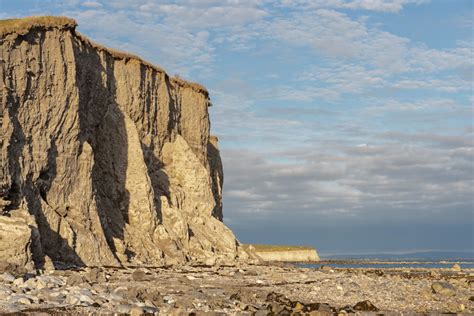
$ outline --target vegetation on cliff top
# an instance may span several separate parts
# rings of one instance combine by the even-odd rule
[[[28,33],[31,29],[35,28],[40,27],[74,28],[77,24],[75,20],[70,18],[65,17],[47,16],[33,16],[29,17],[14,19],[10,19],[0,20],[0,37],[13,33],[20,34],[24,34]]]

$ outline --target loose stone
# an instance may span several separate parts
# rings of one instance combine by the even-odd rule
[[[431,287],[433,292],[434,293],[439,294],[445,296],[454,296],[455,294],[455,289],[453,285],[447,282],[434,282]]]
[[[115,310],[118,313],[124,313],[126,314],[130,313],[131,310],[131,306],[127,304],[121,304],[117,306]]]
[[[2,274],[1,273],[0,277],[3,281],[11,283],[12,282],[15,280],[15,277],[11,274],[7,272],[6,272]]]

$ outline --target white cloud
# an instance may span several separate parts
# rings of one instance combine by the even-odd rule
[[[82,2],[81,5],[85,7],[92,8],[101,8],[102,6],[102,4],[98,2],[94,1],[84,1],[86,2]]]
[[[223,152],[226,169],[226,185],[224,191],[226,209],[232,211],[226,215],[238,219],[239,214],[259,203],[261,211],[271,211],[274,216],[289,219],[293,213],[310,214],[312,218],[336,218],[342,213],[373,220],[396,218],[401,212],[414,219],[424,216],[428,212],[444,212],[447,216],[451,212],[470,212],[470,196],[473,183],[472,174],[474,167],[470,162],[474,151],[471,135],[459,135],[448,138],[437,134],[413,135],[391,135],[391,142],[379,145],[368,145],[363,148],[355,146],[351,147],[340,146],[340,153],[333,155],[322,154],[319,148],[301,147],[301,162],[282,164],[269,161],[271,155],[283,156],[287,153],[293,157],[299,153],[293,149],[271,153],[228,151]],[[439,141],[451,144],[445,149],[440,149],[433,143]],[[251,200],[235,194],[235,192],[246,192],[244,197],[251,196]],[[398,138],[401,142],[394,142],[394,137]],[[452,206],[456,204],[459,208],[453,210]]]
[[[361,65],[351,63],[335,62],[323,67],[314,66],[306,69],[298,78],[294,79],[298,82],[303,82],[318,83],[325,86],[326,91],[330,91],[339,97],[343,94],[351,93],[353,94],[367,92],[365,91],[384,87],[388,84],[387,79],[387,75],[382,69],[369,69]]]
[[[375,115],[383,115],[389,112],[401,112],[406,111],[411,112],[410,114],[411,116],[413,111],[420,111],[427,112],[431,110],[464,110],[465,108],[452,99],[426,98],[427,99],[418,100],[410,102],[405,101],[401,101],[394,99],[373,100],[374,105],[368,106],[361,110],[365,113]]]
[[[419,90],[421,89],[426,90],[439,91],[453,93],[463,91],[470,91],[472,88],[470,82],[452,76],[448,76],[441,79],[430,78],[418,79],[408,79],[394,80],[386,85],[396,89]]]
[[[403,6],[409,4],[413,3],[415,4],[419,4],[427,2],[422,0],[355,0],[351,1],[346,1],[339,6],[343,8],[356,9],[361,9],[374,11],[391,12],[398,12],[402,10]]]
[[[263,89],[259,95],[259,99],[264,100],[266,99],[271,100],[296,101],[306,102],[310,102],[318,99],[329,100],[336,100],[340,95],[338,92],[331,89],[317,87],[305,86],[300,87],[288,86],[277,86],[267,89]]]
[[[468,43],[458,43],[462,45],[454,49],[442,50],[432,49],[425,47],[414,47],[410,49],[410,55],[407,61],[412,69],[416,71],[437,72],[449,69],[455,69],[461,67],[472,67],[473,63],[473,49],[472,42],[470,46],[466,45]]]
[[[154,13],[164,15],[165,19],[179,25],[184,25],[188,27],[196,27],[200,28],[217,27],[246,24],[253,21],[258,20],[267,15],[265,11],[257,6],[258,3],[251,1],[245,1],[241,2],[231,1],[201,3],[197,5],[192,1],[183,2],[179,4],[161,4],[158,2],[152,2],[150,1],[145,4],[140,6],[140,10],[150,13]]]
[[[293,7],[318,8],[352,9],[357,10],[362,10],[386,12],[390,12],[395,13],[401,11],[405,5],[412,4],[420,5],[419,4],[430,2],[428,0],[280,0],[281,5]]]
[[[80,31],[85,30],[94,40],[111,47],[136,53],[156,64],[157,64],[174,73],[187,76],[192,72],[199,73],[209,71],[205,68],[213,62],[213,48],[209,43],[209,33],[203,30],[194,31],[185,29],[174,25],[165,24],[146,17],[141,17],[139,13],[118,11],[112,12],[101,10],[89,10],[85,11],[75,11],[65,12],[64,14],[74,16],[78,21]]]
[[[316,53],[333,60],[345,60],[365,64],[380,70],[387,74],[394,74],[414,71],[419,72],[437,72],[449,69],[455,69],[459,67],[468,67],[472,65],[472,48],[464,44],[455,49],[441,50],[429,48],[422,45],[415,46],[408,38],[401,37],[375,28],[369,28],[363,20],[355,20],[343,13],[333,10],[319,9],[314,11],[304,12],[294,12],[288,17],[276,19],[263,25],[262,32],[266,32],[268,36],[298,46],[313,48]]]
[[[231,190],[227,191],[227,195],[230,197],[245,200],[255,200],[263,198],[264,197],[260,195],[255,193],[252,189],[249,189],[245,190]]]

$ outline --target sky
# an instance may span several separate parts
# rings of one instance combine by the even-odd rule
[[[134,53],[174,74],[203,84],[209,89],[213,105],[210,109],[212,133],[218,136],[224,165],[224,221],[234,231],[241,242],[294,244],[315,246],[321,254],[392,252],[435,250],[474,250],[474,189],[473,2],[469,0],[166,0],[98,0],[94,1],[72,0],[0,0],[0,19],[32,15],[64,15],[77,19],[79,32],[102,44]]]

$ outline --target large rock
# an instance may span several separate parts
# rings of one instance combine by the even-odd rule
[[[438,294],[445,296],[453,296],[456,294],[456,290],[454,286],[451,284],[447,282],[433,282],[431,288],[432,288],[432,292]]]
[[[0,210],[5,214],[20,210],[31,214],[38,229],[43,252],[53,260],[84,265],[165,264],[188,261],[231,260],[245,256],[232,232],[222,224],[222,168],[216,138],[209,138],[209,93],[200,85],[169,77],[163,70],[134,56],[110,50],[93,43],[75,31],[76,22],[70,19],[48,17],[6,21],[0,28],[0,117],[2,121],[0,145]],[[2,225],[9,226],[9,219],[2,217]]]
[[[34,263],[34,255],[38,251],[41,256],[41,251],[39,248],[38,231],[33,218],[29,215],[16,211],[9,215],[11,216],[0,216],[0,271],[10,271],[22,274],[35,268]]]

